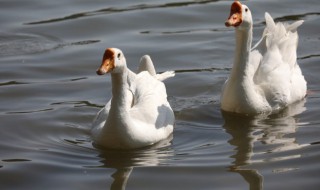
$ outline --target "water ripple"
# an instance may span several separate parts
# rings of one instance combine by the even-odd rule
[[[320,54],[310,54],[312,55],[308,55],[296,58],[299,60],[302,60],[316,57],[320,57]]]
[[[45,36],[33,34],[18,34],[0,33],[0,56],[8,56],[21,55],[39,53],[48,51],[57,48],[59,40],[57,38],[50,36]]]
[[[224,32],[232,30],[228,28],[213,28],[215,29],[209,28],[203,28],[201,29],[188,29],[184,30],[168,31],[159,31],[161,32],[155,31],[142,31],[139,33],[144,34],[152,34],[150,33],[154,34],[155,32],[155,34],[159,33],[164,35],[181,34],[192,33],[196,33],[213,32]]]
[[[222,71],[229,71],[232,69],[230,68],[202,68],[200,69],[187,69],[175,70],[175,73],[186,73],[201,72],[207,72]]]
[[[45,112],[55,110],[52,108],[45,108],[47,109],[33,110],[19,111],[8,112],[5,114],[28,114],[32,113]]]
[[[52,105],[73,105],[75,107],[87,107],[102,108],[103,106],[91,103],[88,101],[66,101],[64,102],[58,102],[50,104]]]
[[[6,162],[25,162],[30,161],[32,160],[26,159],[5,159],[1,161]]]
[[[220,1],[218,0],[201,0],[197,1],[194,1],[176,2],[161,4],[142,4],[134,5],[123,8],[111,7],[88,12],[83,12],[70,15],[64,17],[54,18],[46,20],[37,21],[33,22],[25,23],[27,25],[45,24],[50,23],[59,22],[63,21],[76,19],[79,18],[93,16],[103,14],[110,14],[115,13],[132,11],[149,9],[162,8],[166,8],[179,7],[193,5],[201,4],[205,4]]]
[[[320,14],[320,13],[316,12],[309,12],[311,13],[299,14],[293,15],[289,15],[281,17],[275,18],[273,19],[277,22],[290,21],[305,20],[306,20],[306,17],[311,16],[319,16]]]
[[[6,82],[0,83],[0,86],[4,86],[17,85],[27,84],[29,83],[14,81],[10,81]]]

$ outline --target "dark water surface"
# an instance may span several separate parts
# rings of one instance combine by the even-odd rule
[[[224,119],[221,114],[219,98],[222,85],[230,72],[235,42],[233,29],[224,27],[224,22],[228,15],[231,1],[207,0],[181,1],[164,0],[118,1],[86,0],[53,1],[31,0],[0,0],[0,131],[0,189],[53,189],[114,189],[138,190],[143,189],[181,189],[185,190],[204,189],[285,189],[298,190],[303,189],[314,190],[319,189],[320,165],[320,82],[320,9],[318,0],[288,0],[244,1],[252,9],[254,20],[254,41],[258,40],[264,27],[264,12],[268,11],[278,21],[293,21],[302,19],[306,22],[299,28],[300,41],[298,51],[298,61],[308,83],[309,94],[305,100],[289,107],[281,113],[265,118],[257,118],[253,119],[229,115]],[[159,72],[173,69],[177,72],[176,77],[166,81],[168,96],[176,116],[176,125],[172,139],[152,147],[131,151],[102,150],[93,147],[89,132],[94,116],[110,97],[111,89],[110,76],[98,77],[95,73],[106,47],[118,47],[124,51],[130,68],[136,70],[139,59],[143,54],[150,54],[154,61]]]

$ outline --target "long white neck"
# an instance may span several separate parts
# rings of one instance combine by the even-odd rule
[[[236,46],[234,62],[231,73],[222,94],[221,106],[224,111],[236,112],[241,113],[253,113],[257,107],[254,106],[259,105],[260,99],[254,87],[253,78],[253,73],[249,70],[253,68],[250,64],[249,59],[251,49],[252,35],[252,30],[251,28],[248,30],[236,29]]]
[[[130,92],[129,90],[128,77],[129,70],[126,68],[124,68],[123,71],[122,71],[118,73],[111,73],[112,87],[112,94],[111,109],[110,111],[124,112],[128,110],[130,106],[130,102],[128,102],[132,100],[128,100],[128,96]]]
[[[251,48],[252,38],[252,27],[248,28],[250,29],[241,30],[243,29],[236,29],[235,38],[236,36],[236,46],[234,63],[232,69],[230,79],[231,81],[235,81],[242,82],[247,79],[248,70],[249,62],[249,56]]]
[[[106,122],[103,127],[101,131],[97,130],[96,134],[101,142],[119,142],[126,136],[130,126],[128,123],[131,123],[130,110],[131,104],[132,106],[133,96],[130,90],[130,84],[127,77],[131,77],[132,73],[129,69],[125,67],[124,69],[116,73],[111,73],[112,89],[112,94],[111,105]],[[100,139],[101,135],[104,135],[106,138]]]

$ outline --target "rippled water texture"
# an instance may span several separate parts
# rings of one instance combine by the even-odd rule
[[[298,190],[303,189],[314,190],[319,189],[320,127],[319,109],[320,101],[319,67],[320,59],[320,12],[318,0],[308,0],[304,1],[292,0],[244,1],[252,10],[254,21],[254,43],[258,40],[265,25],[263,13],[267,11],[278,21],[292,22],[301,19],[306,20],[299,30],[298,61],[308,83],[308,95],[305,100],[291,106],[279,114],[261,118],[248,118],[231,115],[222,116],[219,97],[222,85],[230,72],[235,42],[233,29],[224,26],[232,1],[207,0],[187,1],[172,0],[118,1],[79,0],[61,1],[21,0],[1,0],[0,5],[0,122],[0,189],[53,189],[113,189],[140,189],[181,189],[185,190],[204,189],[285,189]],[[94,72],[101,62],[102,55],[106,47],[118,47],[124,51],[130,68],[134,71],[142,54],[151,54],[158,71],[175,70],[177,76],[166,81],[168,97],[176,115],[176,126],[171,138],[152,147],[129,151],[104,150],[93,146],[89,133],[94,116],[111,96],[110,76],[99,77]]]

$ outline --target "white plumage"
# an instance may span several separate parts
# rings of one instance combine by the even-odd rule
[[[306,96],[307,84],[297,62],[297,55],[296,55],[298,40],[297,29],[304,21],[297,21],[290,25],[283,23],[275,23],[271,16],[265,12],[266,26],[261,39],[253,48],[251,48],[252,38],[252,19],[250,9],[236,0],[232,5],[229,19],[226,22],[226,26],[234,26],[236,30],[236,49],[233,67],[230,75],[223,88],[221,99],[221,110],[229,112],[233,112],[252,115],[259,114],[267,114],[276,112],[284,108],[288,105],[302,99]]]
[[[174,72],[170,71],[157,75],[150,57],[146,55],[141,58],[138,75],[127,68],[125,58],[121,50],[114,48],[108,48],[105,52],[102,64],[97,72],[99,75],[104,74],[110,71],[112,80],[112,98],[106,105],[97,115],[94,121],[92,131],[93,140],[97,144],[108,148],[123,149],[129,149],[138,148],[151,145],[167,138],[173,131],[174,120],[175,120],[174,114],[167,100],[167,95],[165,85],[160,81],[174,76]]]

